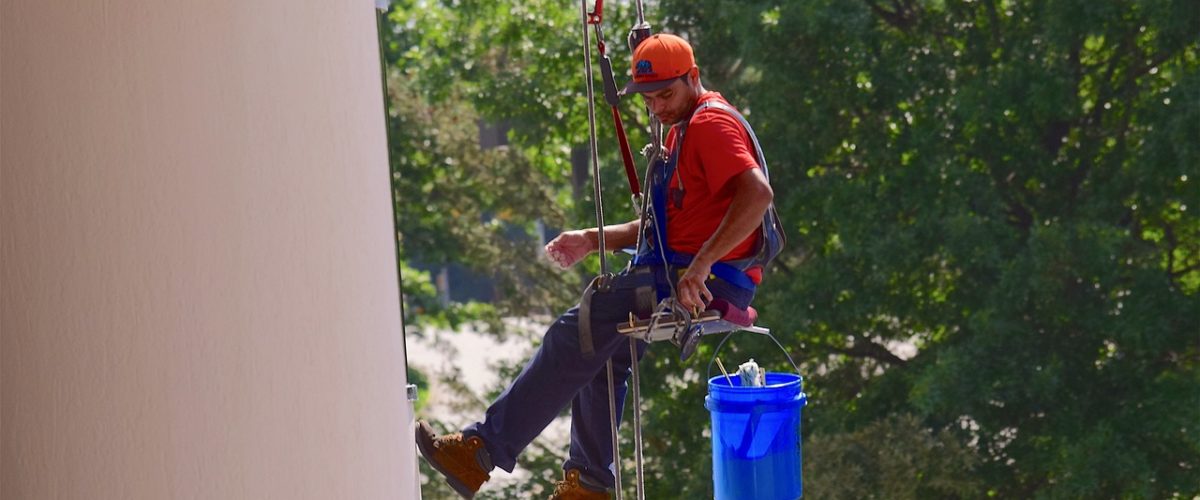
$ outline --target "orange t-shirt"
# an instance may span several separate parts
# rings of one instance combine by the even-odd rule
[[[710,108],[699,111],[691,119],[686,131],[675,172],[669,181],[666,207],[667,217],[667,238],[670,248],[675,251],[694,255],[715,232],[729,208],[733,193],[729,181],[747,170],[758,167],[753,144],[738,119],[724,111]],[[758,234],[756,230],[732,251],[719,260],[725,261],[750,257],[753,253]],[[729,105],[719,93],[710,91],[700,95],[696,106],[711,99]],[[665,144],[669,151],[674,148],[678,127],[671,127]],[[761,277],[761,270],[756,268],[747,273],[757,283]],[[682,189],[682,207],[675,205]]]

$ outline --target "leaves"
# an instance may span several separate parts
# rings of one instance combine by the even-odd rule
[[[1200,33],[1200,10],[1181,0],[1128,2],[907,0],[890,1],[662,0],[646,12],[656,30],[685,34],[694,44],[704,82],[747,112],[771,163],[777,205],[794,241],[761,285],[756,303],[763,319],[801,363],[811,401],[804,413],[810,495],[833,494],[848,472],[814,460],[842,461],[864,471],[918,471],[921,477],[902,492],[877,482],[846,494],[879,496],[1164,497],[1200,495],[1195,471],[1200,467],[1200,314]],[[581,276],[551,272],[533,259],[533,221],[564,228],[595,225],[585,163],[587,135],[579,13],[573,5],[553,2],[399,1],[391,13],[387,49],[393,147],[405,256],[429,262],[464,262],[503,277],[507,312],[533,304],[554,309],[575,299]],[[670,345],[655,345],[643,363],[648,498],[710,497],[711,475],[702,371],[696,361],[680,365]],[[599,111],[600,155],[608,220],[631,218],[610,124]],[[753,356],[776,371],[790,369],[770,344],[742,335],[720,355],[731,363]],[[632,24],[631,5],[610,3],[605,11],[609,53],[624,80],[623,28]],[[476,145],[479,123],[509,125],[506,149],[480,150]],[[641,104],[626,98],[621,107],[634,146],[645,142]],[[907,447],[872,446],[872,438],[909,429]],[[936,459],[942,449],[972,465],[972,481],[962,480],[963,470]],[[527,458],[541,470],[557,459],[534,451]],[[694,360],[711,358],[712,342],[705,341]]]
[[[932,433],[918,419],[910,415],[896,415],[882,419],[854,432],[815,436],[805,444],[805,492],[820,498],[839,499],[885,498],[890,499],[947,498],[977,496],[981,486],[974,470],[978,460],[973,451],[962,444],[949,432]]]

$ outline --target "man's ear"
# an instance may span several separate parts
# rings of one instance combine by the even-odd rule
[[[689,88],[694,89],[699,87],[699,69],[697,66],[693,66],[687,73],[687,84]]]

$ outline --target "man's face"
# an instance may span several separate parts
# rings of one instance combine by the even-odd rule
[[[691,72],[677,79],[671,85],[656,91],[641,93],[642,97],[649,110],[665,125],[673,125],[686,118],[695,103],[696,95],[695,89],[691,84]]]

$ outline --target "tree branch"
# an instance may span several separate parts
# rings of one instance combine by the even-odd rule
[[[911,18],[907,17],[904,12],[887,10],[882,7],[874,0],[864,0],[873,12],[888,24],[902,31],[908,32],[913,23]]]
[[[1001,46],[1000,40],[1001,36],[999,31],[1000,25],[1000,21],[994,0],[987,0],[987,10],[989,21],[989,26],[993,40],[993,44],[997,47]]]
[[[1019,184],[1012,183],[1016,172],[1010,172],[1007,177],[1000,177],[998,172],[989,164],[987,169],[995,185],[999,195],[1005,204],[1005,212],[1013,224],[1025,234],[1033,224],[1033,214],[1017,198],[1013,191],[1020,190]]]
[[[1178,245],[1178,241],[1173,228],[1170,224],[1163,224],[1165,238],[1168,244],[1168,248],[1166,249],[1167,259],[1167,269],[1168,276],[1173,276],[1175,272],[1174,269],[1174,250]]]
[[[830,347],[831,351],[841,354],[862,358],[869,358],[884,362],[892,365],[901,366],[907,364],[907,361],[897,356],[885,347],[872,341],[859,337],[855,337],[853,344],[849,348]]]
[[[1171,274],[1171,278],[1174,279],[1180,278],[1186,274],[1196,271],[1200,270],[1200,264],[1196,264],[1198,265],[1194,265],[1182,268],[1172,273]]]

